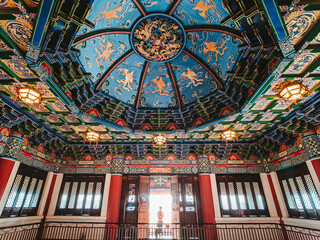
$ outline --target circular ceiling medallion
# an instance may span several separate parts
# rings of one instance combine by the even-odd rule
[[[164,14],[152,14],[143,18],[136,23],[131,34],[131,43],[133,48],[135,52],[144,58],[149,61],[156,62],[163,62],[168,61],[174,58],[182,51],[185,44],[185,33],[182,26],[178,21],[171,17]]]

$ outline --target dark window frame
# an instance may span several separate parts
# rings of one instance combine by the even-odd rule
[[[104,191],[105,175],[86,175],[66,174],[63,178],[59,194],[58,201],[56,206],[55,215],[70,216],[100,216]],[[101,195],[99,203],[99,208],[93,209],[96,189],[98,183],[101,183],[101,187],[100,192]],[[86,209],[86,205],[89,183],[93,183],[92,194],[91,207]],[[60,208],[64,190],[65,186],[69,181],[70,184],[68,190],[68,196],[67,194],[66,204],[65,208]],[[81,183],[85,183],[82,206],[81,208],[77,208]],[[73,186],[74,183],[78,183],[77,185],[75,197],[73,207],[69,208],[70,199]]]
[[[260,175],[258,174],[245,174],[241,175],[237,174],[231,174],[223,175],[217,174],[216,177],[219,201],[220,205],[221,216],[224,217],[268,217],[270,216],[263,189],[261,182]],[[223,182],[225,185],[226,194],[228,201],[228,209],[223,209],[223,206],[221,196],[221,188],[219,184]],[[259,190],[261,197],[262,203],[265,209],[259,209],[253,184],[254,182],[258,183]],[[238,195],[237,183],[241,182],[242,190],[244,197],[246,209],[241,209],[241,206]],[[245,182],[249,182],[254,205],[254,209],[249,208],[247,191],[245,187]],[[230,197],[230,193],[228,183],[232,183],[235,195],[237,209],[232,209],[232,206]]]
[[[19,168],[7,199],[3,210],[0,218],[11,217],[36,216],[37,214],[39,203],[41,199],[45,183],[47,176],[47,172],[42,170],[37,169],[23,164],[20,164]],[[27,184],[20,208],[15,206],[20,198],[21,191],[25,182],[27,182]],[[30,188],[32,190],[31,195],[27,208],[25,205],[27,197],[30,192]],[[31,186],[33,179],[36,179],[35,184],[32,189]],[[11,194],[12,196],[15,187],[17,189],[13,198],[11,200]],[[18,179],[21,175],[21,179],[19,182]],[[7,206],[9,204],[12,206]],[[17,181],[18,183],[16,187]],[[31,206],[36,205],[33,207]]]
[[[296,166],[282,170],[278,171],[277,173],[282,192],[284,197],[289,215],[292,218],[315,219],[320,220],[320,209],[317,209],[315,206],[314,200],[307,183],[306,184],[305,176],[309,176],[315,192],[314,193],[320,198],[310,173],[306,164],[307,163],[303,163]],[[307,208],[306,203],[304,200],[299,186],[297,180],[298,177],[300,177],[305,190],[309,199],[310,203],[313,208]],[[300,200],[302,207],[303,208],[299,208],[291,185],[288,179],[293,179],[293,185],[298,193],[298,197]],[[283,183],[284,180],[287,184],[292,203],[293,203],[295,208],[291,208],[288,201],[289,196],[286,192]]]

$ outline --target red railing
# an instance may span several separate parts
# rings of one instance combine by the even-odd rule
[[[112,240],[143,240],[156,239],[189,240],[260,240],[258,239],[267,240],[320,240],[320,231],[318,230],[294,226],[269,223],[234,223],[198,225],[194,224],[185,225],[177,224],[163,224],[161,227],[157,224],[114,224],[96,223],[88,222],[84,223],[68,222],[46,222],[41,229],[39,224],[31,224],[9,227],[4,227],[0,228],[0,240],[12,240],[55,239],[74,240],[78,239],[97,240],[103,239]]]

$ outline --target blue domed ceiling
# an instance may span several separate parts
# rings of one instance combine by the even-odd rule
[[[136,109],[182,109],[195,103],[200,99],[207,97],[218,91],[225,92],[225,86],[229,77],[227,72],[233,70],[240,56],[239,46],[244,44],[244,39],[232,20],[222,26],[220,22],[229,15],[222,5],[221,1],[210,2],[202,0],[162,1],[128,1],[95,1],[87,19],[96,25],[94,30],[84,24],[77,35],[74,46],[80,53],[79,58],[86,72],[91,73],[91,80],[96,91],[102,92],[105,96],[122,101],[125,104]]]

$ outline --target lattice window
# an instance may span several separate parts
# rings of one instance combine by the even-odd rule
[[[287,182],[287,180],[282,180],[282,183],[284,190],[287,200],[287,202],[289,206],[290,209],[295,209],[295,206],[293,196],[290,192],[289,189]]]
[[[98,182],[96,185],[96,187],[94,199],[93,209],[99,209],[100,207],[102,196],[102,182]]]
[[[242,183],[240,182],[236,182],[237,190],[238,194],[238,198],[240,207],[240,209],[246,209],[246,203],[245,198],[242,187]]]
[[[320,210],[320,200],[319,195],[318,195],[312,180],[310,175],[304,175],[305,180],[307,185],[308,191],[309,192],[310,192],[311,197],[315,205],[315,208],[318,210]]]
[[[74,215],[95,216],[100,215],[101,207],[102,195],[102,191],[104,183],[105,177],[101,175],[96,175],[92,176],[88,175],[65,175],[62,184],[59,197],[59,201],[57,205],[56,211],[56,215]]]
[[[21,164],[18,170],[16,177],[14,181],[6,203],[1,216],[2,217],[30,216],[36,215],[38,206],[39,199],[41,195],[43,187],[43,183],[46,179],[47,173]]]
[[[88,187],[87,195],[86,196],[86,200],[85,207],[86,209],[90,209],[92,204],[93,196],[93,190],[94,182],[89,182]]]
[[[220,185],[220,192],[221,190],[220,196],[222,208],[225,210],[229,210],[229,206],[228,199],[227,195],[225,182],[221,182],[219,183]]]
[[[64,188],[63,192],[62,193],[60,204],[60,209],[62,209],[66,208],[67,204],[68,194],[70,186],[70,182],[66,182]]]
[[[310,174],[307,167],[306,163],[303,163],[292,168],[284,170],[278,172],[278,177],[280,181],[283,193],[284,193],[288,210],[290,217],[299,218],[320,219],[320,199],[319,195],[316,190]]]
[[[246,216],[250,217],[263,216],[268,216],[269,214],[266,205],[261,184],[259,175],[217,175],[218,189],[222,216],[227,217],[233,217]]]

